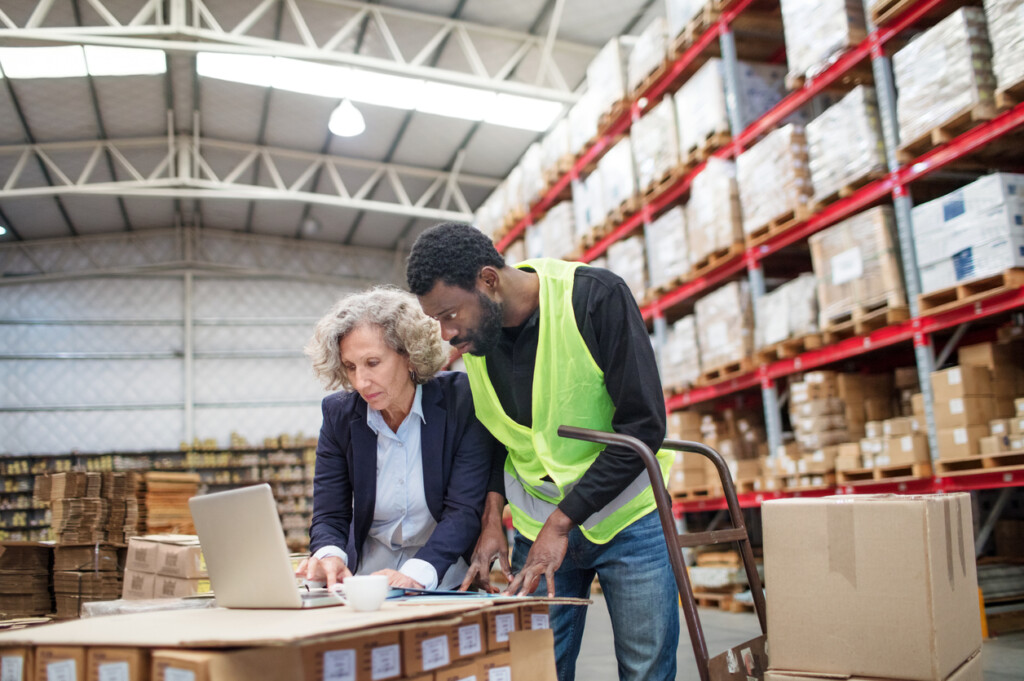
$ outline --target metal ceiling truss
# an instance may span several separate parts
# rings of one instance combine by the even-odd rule
[[[384,281],[401,283],[405,264],[390,251],[208,229],[190,228],[143,230],[115,234],[17,242],[0,245],[0,285],[97,276],[108,276],[177,274],[186,271],[224,276],[267,276],[363,286]]]
[[[474,185],[493,189],[499,182],[493,178],[354,159],[184,135],[178,136],[0,146],[0,168],[6,158],[17,158],[7,175],[0,174],[0,199],[40,196],[91,195],[187,199],[284,200],[442,221],[472,221],[472,211],[460,185]],[[112,181],[95,180],[97,164],[109,156],[120,180]],[[36,161],[49,173],[50,184],[34,184],[24,169]],[[369,198],[379,183],[388,182],[396,200],[392,202]],[[312,179],[319,174],[326,174],[325,191],[317,191]],[[268,186],[249,179],[257,168],[267,178]],[[223,158],[234,158],[229,171],[215,172],[214,166],[223,166]],[[414,179],[417,187],[429,183],[417,196],[410,186]],[[150,158],[146,165],[135,159]],[[351,179],[353,174],[360,176],[355,184]]]
[[[555,40],[553,33],[545,37],[482,25],[451,18],[347,0],[261,0],[244,18],[233,25],[215,3],[202,0],[147,0],[132,18],[119,17],[101,0],[86,0],[102,23],[85,26],[53,26],[50,14],[54,0],[39,0],[30,16],[19,24],[0,8],[0,42],[12,40],[150,48],[188,52],[213,51],[267,55],[342,64],[380,72],[421,78],[568,103],[578,98],[557,64],[557,53],[575,53],[591,58],[598,49],[589,45]],[[280,5],[302,42],[281,41],[254,35],[253,30]],[[344,25],[330,37],[317,39],[306,16],[314,8],[330,8],[346,17]],[[387,58],[353,53],[348,47],[362,26],[374,27],[387,51]],[[443,43],[456,43],[470,68],[468,73],[430,66],[430,59]],[[414,54],[404,52],[390,26],[415,26],[432,37]],[[479,48],[489,40],[515,49],[500,67],[487,68]],[[533,84],[508,80],[524,61],[535,56],[540,69]]]

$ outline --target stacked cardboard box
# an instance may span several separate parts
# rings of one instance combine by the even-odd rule
[[[905,466],[929,461],[929,450],[926,432],[918,429],[919,423],[915,417],[902,416],[887,419],[882,422],[882,432],[884,440],[881,453],[876,455],[874,459],[874,467],[899,466]]]
[[[934,397],[935,416],[939,451],[938,456],[943,459],[956,459],[980,455],[980,440],[989,435],[989,422],[994,418],[993,383],[992,372],[984,366],[962,365],[934,372],[931,378]]]
[[[885,420],[893,415],[892,406],[893,376],[887,373],[867,374],[842,373],[836,376],[839,397],[843,404],[845,424],[852,440],[866,436],[866,422]]]
[[[805,126],[814,201],[821,202],[864,179],[884,172],[887,166],[879,116],[874,90],[869,86],[860,85]]]
[[[704,457],[698,454],[677,452],[670,471],[668,487],[671,494],[678,495],[692,489],[709,487],[714,480],[713,469]],[[677,411],[669,414],[668,419],[667,435],[668,439],[702,442],[704,438],[701,428],[702,416],[694,411]]]
[[[193,535],[148,535],[143,537],[134,537],[129,542],[124,574],[122,598],[129,600],[160,598],[175,598],[209,592],[210,586],[200,545],[197,537]]]
[[[985,0],[984,5],[992,51],[992,63],[997,89],[1006,89],[1024,80],[1024,14],[1021,10],[1021,0]]]
[[[840,399],[838,374],[831,371],[814,371],[805,373],[802,381],[798,381],[790,383],[790,418],[800,455],[817,451],[825,447],[849,441],[852,437],[847,427],[845,403]]]
[[[817,284],[814,275],[806,273],[781,286],[759,299],[755,308],[757,322],[755,340],[755,347],[760,348],[790,339],[818,332]]]
[[[858,0],[782,0],[781,7],[787,58],[790,78],[812,77],[823,71],[847,50],[861,42],[866,36],[866,29],[863,4]]]
[[[701,349],[701,364],[705,371],[744,360],[751,356],[753,347],[754,323],[749,284],[745,281],[736,281],[725,285],[698,300],[695,304],[695,312],[697,320],[698,342]]]
[[[765,676],[766,681],[820,681],[837,678],[919,681],[972,681],[981,679],[981,632],[970,495],[964,494],[924,496],[888,496],[860,495],[766,501],[763,506],[765,580],[773,593],[767,615],[768,646],[771,651],[771,668]]]
[[[560,259],[564,259],[572,253],[576,245],[574,217],[574,208],[571,201],[563,201],[552,207],[536,225],[541,237],[543,257]]]
[[[859,442],[848,442],[837,445],[836,455],[834,465],[837,472],[863,469],[865,466]]]
[[[140,517],[145,513],[146,524],[142,525],[140,520],[140,529],[153,533],[181,532],[186,533],[195,532],[188,506],[188,499],[198,494],[199,474],[186,473],[146,472],[143,478],[144,484],[140,484],[139,492],[143,500],[140,504]]]
[[[610,149],[600,160],[594,174],[600,174],[602,210],[605,216],[620,208],[623,203],[632,198],[636,194],[637,186],[636,174],[634,168],[631,138],[627,135]]]
[[[789,124],[772,131],[756,144],[742,153],[736,161],[740,201],[743,215],[743,232],[749,237],[763,236],[763,230],[775,221],[786,222],[789,215],[798,216],[806,213],[811,195],[811,184],[807,160],[807,144],[803,127],[795,124]]]
[[[616,242],[609,246],[607,253],[608,259],[608,268],[623,278],[638,302],[643,299],[646,291],[647,274],[646,269],[645,244],[642,236],[637,235]]]
[[[995,173],[983,177],[947,195],[915,207],[912,212],[914,240],[922,291],[928,292],[953,286],[961,282],[996,274],[1010,268],[1024,266],[1024,174]]]
[[[56,546],[54,550],[53,581],[57,617],[63,619],[80,617],[84,603],[115,600],[120,597],[122,589],[122,574],[119,567],[117,548],[109,545],[96,544],[85,546]]]
[[[600,226],[604,223],[607,213],[603,208],[603,197],[601,189],[601,177],[599,172],[594,171],[586,179],[575,179],[571,181],[572,195],[572,203],[574,215],[575,237],[577,241],[583,239],[592,230]]]
[[[937,426],[941,415],[944,422],[948,424],[952,423],[965,428],[969,425],[987,425],[987,432],[979,441],[979,454],[984,455],[1024,449],[1024,421],[1021,417],[1024,410],[1024,400],[1020,399],[1024,392],[1024,359],[1019,344],[980,343],[959,348],[958,355],[960,367],[970,366],[989,371],[992,378],[991,399],[967,399],[940,404],[937,397],[935,407]],[[981,420],[987,415],[987,420]]]
[[[25,617],[45,616],[53,612],[53,597],[51,589],[51,565],[53,549],[49,545],[29,543],[5,545],[0,553],[0,619],[11,619]]]
[[[671,285],[687,275],[691,267],[684,207],[675,206],[653,221],[645,225],[644,232],[650,288],[657,288]]]
[[[647,76],[664,64],[668,53],[668,23],[664,17],[656,17],[641,33],[630,51],[627,61],[627,85],[629,93],[635,92]]]
[[[675,108],[670,98],[665,98],[634,123],[630,130],[639,190],[645,192],[673,170],[679,166],[680,160]]]
[[[893,307],[906,303],[898,259],[893,240],[894,222],[892,209],[885,205],[868,210],[811,236],[809,240],[814,271],[817,278],[821,328],[827,328],[832,320],[866,309],[882,305]]]
[[[534,142],[527,148],[519,162],[518,166],[522,172],[522,193],[524,202],[527,207],[539,199],[546,185],[542,162],[543,155],[540,142]]]
[[[995,81],[992,71],[992,54],[987,35],[984,11],[978,7],[962,7],[913,40],[893,56],[893,72],[898,93],[897,112],[900,142],[905,146],[964,113],[980,108],[992,109]]]
[[[668,330],[659,357],[660,374],[663,386],[667,388],[684,388],[695,384],[700,375],[701,367],[695,315],[687,315],[674,323]]]
[[[611,111],[614,105],[627,97],[626,84],[626,75],[627,51],[618,37],[610,39],[588,65],[586,71],[587,92],[592,94],[599,115]]]
[[[687,231],[691,262],[697,265],[711,254],[728,249],[734,245],[743,241],[742,221],[735,167],[734,163],[713,157],[707,161],[704,169],[693,178],[691,185],[691,195],[686,207]]]

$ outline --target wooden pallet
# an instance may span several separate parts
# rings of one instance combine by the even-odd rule
[[[815,213],[819,212],[829,205],[841,199],[849,197],[868,184],[885,177],[887,172],[884,168],[872,169],[872,170],[860,177],[846,182],[835,191],[821,197],[816,197],[814,203],[812,211]]]
[[[712,131],[696,144],[683,152],[683,166],[687,168],[692,168],[707,160],[711,156],[713,152],[731,143],[732,139],[731,135],[729,131]]]
[[[768,364],[782,359],[791,358],[811,350],[817,349],[823,346],[821,334],[809,334],[801,337],[788,339],[765,347],[757,351],[756,358],[758,364]]]
[[[788,491],[817,491],[827,489],[833,489],[836,485],[836,473],[828,473],[826,474],[805,474],[793,476],[786,476],[784,488]]]
[[[918,299],[920,314],[936,314],[951,309],[975,303],[990,297],[1015,290],[1024,285],[1024,269],[1009,269],[999,274],[920,295]]]
[[[838,483],[842,485],[870,481],[874,480],[874,468],[861,468],[857,469],[849,469],[836,472]]]
[[[1024,468],[1024,450],[1003,453],[954,459],[939,459],[937,463],[938,469],[937,474],[944,475],[970,474],[983,470],[987,472],[995,472],[1005,470],[1016,470]]]
[[[978,104],[952,117],[942,124],[934,127],[916,138],[901,145],[897,151],[897,158],[901,164],[908,164],[924,153],[934,148],[945,144],[958,135],[984,121],[990,120],[997,115],[996,107],[991,103],[986,104]]]
[[[720,249],[706,255],[695,263],[686,279],[688,281],[704,276],[711,270],[725,262],[743,254],[745,245],[741,242],[736,242],[725,249]]]
[[[720,18],[724,5],[727,4],[726,0],[709,0],[675,38],[672,43],[670,59],[673,61],[686,50]]]
[[[901,14],[910,7],[916,4],[916,0],[885,0],[876,4],[871,9],[871,15],[872,21],[876,26],[880,26]]]
[[[697,554],[696,564],[701,567],[725,567],[738,568],[743,566],[742,560],[738,552],[733,549],[728,551],[703,551]]]
[[[867,38],[867,33],[863,29],[850,29],[850,47],[836,51],[829,59],[820,66],[815,68],[816,73],[812,75],[787,73],[784,80],[785,86],[789,91],[802,90],[809,81],[813,82],[814,78],[827,69],[828,65],[839,59],[841,55],[851,50],[853,46],[858,44]],[[842,85],[852,87],[859,85],[873,83],[873,74],[870,61],[865,61],[855,65],[840,76],[831,87]]]
[[[648,204],[654,202],[658,197],[677,183],[687,173],[687,168],[683,166],[675,166],[650,183],[639,194],[639,200],[641,204]]]
[[[600,115],[598,122],[598,137],[602,136],[605,131],[617,120],[628,112],[632,104],[632,100],[628,98],[623,98],[613,103],[609,110]]]
[[[874,468],[874,480],[890,480],[898,478],[927,478],[932,476],[932,467],[930,463],[926,462],[917,462],[909,464],[884,466]]]
[[[693,597],[698,607],[710,608],[729,611],[734,598],[732,593],[704,592],[693,591]]]
[[[688,281],[692,275],[688,271],[686,274],[676,276],[661,284],[650,288],[646,291],[643,304],[646,305],[675,290]]]
[[[872,304],[859,306],[853,310],[833,318],[822,333],[824,345],[830,345],[852,337],[866,335],[886,326],[892,325],[909,319],[909,310],[904,303],[901,295]]]
[[[637,101],[658,81],[669,71],[674,62],[665,57],[660,64],[642,79],[635,88],[631,91],[629,99],[632,101]]]
[[[736,613],[751,613],[756,612],[755,605],[751,600],[751,602],[741,601],[734,598],[729,602],[729,612]]]
[[[996,106],[999,111],[1004,111],[1011,108],[1024,101],[1024,80],[1022,80],[1003,88],[999,89],[996,93]]]
[[[731,362],[703,371],[697,382],[699,386],[721,382],[742,374],[752,371],[754,366],[753,362],[751,358],[743,358],[743,359]]]
[[[772,219],[767,223],[746,233],[746,243],[748,248],[755,247],[775,236],[785,232],[809,218],[812,214],[810,206],[797,206]]]
[[[712,485],[708,486],[695,487],[682,490],[678,490],[672,493],[673,499],[688,500],[708,499],[717,498],[723,496],[722,488],[718,485]]]

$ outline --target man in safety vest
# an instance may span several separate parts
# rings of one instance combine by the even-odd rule
[[[444,223],[428,229],[415,242],[407,264],[407,280],[426,313],[440,322],[443,337],[463,353],[478,419],[507,447],[507,457],[493,464],[482,529],[463,588],[475,585],[496,592],[489,580],[490,568],[496,558],[509,581],[508,593],[588,597],[595,573],[599,578],[611,618],[620,679],[675,679],[679,624],[676,589],[648,475],[641,460],[632,451],[559,437],[556,430],[562,424],[633,435],[657,452],[667,428],[665,405],[653,350],[645,325],[632,294],[620,277],[606,270],[558,260],[538,259],[508,267],[487,236],[468,224]],[[587,612],[584,607],[555,606],[550,610],[560,680],[573,679]],[[510,506],[515,536],[511,567],[501,517],[506,500]],[[671,455],[661,452],[662,474],[667,475]]]

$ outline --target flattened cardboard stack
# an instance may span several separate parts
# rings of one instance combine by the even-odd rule
[[[106,540],[106,529],[109,517],[110,503],[100,496],[102,489],[102,474],[97,472],[72,471],[50,475],[50,501],[52,517],[51,528],[53,539],[59,544],[87,544]]]
[[[198,494],[198,490],[200,479],[198,474],[183,473],[148,472],[144,474],[145,485],[143,493],[144,503],[139,506],[145,509],[146,519],[145,531],[149,533],[170,533],[191,534],[195,532],[188,506],[188,499]]]
[[[12,543],[0,545],[0,619],[41,616],[53,613],[53,599],[50,580],[50,566],[53,552],[51,547],[33,543],[16,543]]]

